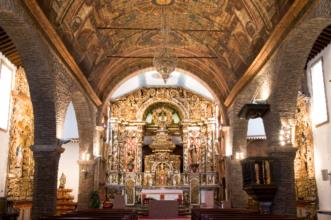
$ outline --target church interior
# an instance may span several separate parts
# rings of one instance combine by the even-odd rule
[[[286,219],[331,220],[331,124],[329,120],[331,109],[331,0],[43,0],[0,0],[0,219],[38,220],[163,219]]]

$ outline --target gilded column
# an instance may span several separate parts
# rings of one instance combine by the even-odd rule
[[[188,148],[188,126],[185,124],[183,124],[183,167],[184,173],[187,172],[191,171],[190,170],[188,162],[188,153],[189,155]]]

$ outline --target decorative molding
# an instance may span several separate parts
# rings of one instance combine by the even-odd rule
[[[70,69],[75,77],[79,82],[85,90],[88,95],[93,102],[98,106],[102,105],[102,102],[95,92],[94,90],[86,78],[84,74],[80,68],[77,64],[72,56],[65,46],[61,39],[39,6],[36,0],[27,0],[23,1],[34,17],[46,36],[46,37],[51,43],[59,54],[60,56]]]
[[[229,107],[233,102],[236,97],[240,92],[257,74],[263,66],[269,59],[279,46],[280,44],[289,32],[289,30],[294,24],[298,22],[299,19],[303,17],[308,8],[313,5],[313,1],[309,0],[296,0],[285,15],[277,25],[267,41],[262,48],[259,53],[240,79],[234,86],[231,90],[224,103],[226,107]]]

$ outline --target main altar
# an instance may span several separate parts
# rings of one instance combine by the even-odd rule
[[[181,203],[183,199],[183,190],[177,189],[143,189],[141,192],[141,203],[143,204],[146,199],[163,200],[176,200],[180,202],[178,203]]]
[[[218,164],[219,148],[216,118],[218,117],[218,111],[213,102],[203,97],[184,89],[164,88],[151,88],[147,89],[140,89],[110,103],[110,109],[108,140],[105,150],[107,155],[107,174],[106,187],[108,196],[112,197],[116,194],[121,194],[125,196],[126,206],[144,205],[144,198],[152,198],[158,200],[177,200],[184,205],[198,205],[202,200],[203,191],[213,191],[215,198],[219,196],[219,182]]]

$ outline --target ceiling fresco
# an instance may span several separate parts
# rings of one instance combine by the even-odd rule
[[[274,29],[293,3],[293,0],[133,0],[38,0],[39,4],[94,89],[100,97],[105,97],[109,92],[109,87],[118,82],[133,72],[145,68],[152,67],[153,57],[162,42],[160,33],[161,15],[161,7],[165,7],[167,23],[171,30],[169,44],[173,48],[178,59],[178,67],[191,72],[205,81],[223,98],[227,96],[232,88],[252,62]]]

